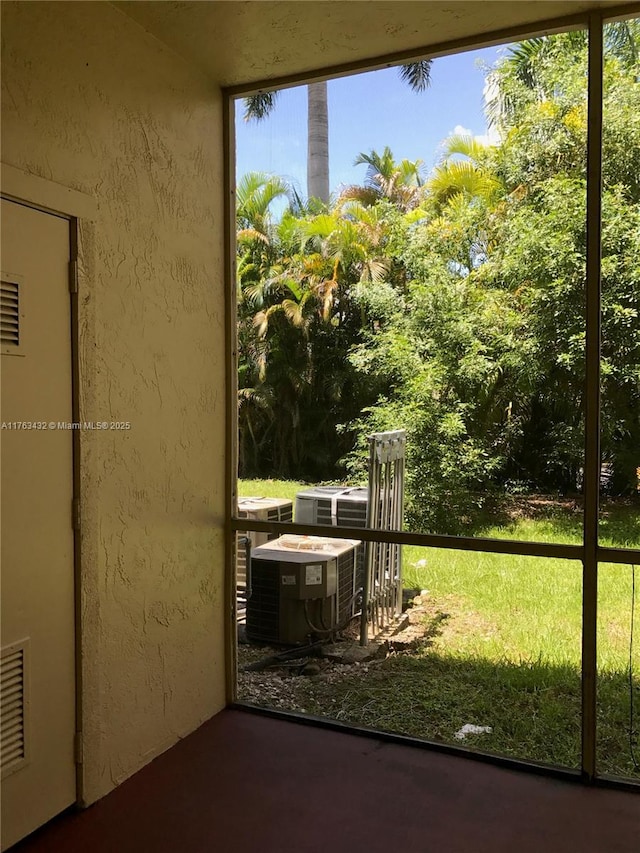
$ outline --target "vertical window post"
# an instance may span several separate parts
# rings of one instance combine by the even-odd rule
[[[597,622],[599,486],[600,482],[600,312],[601,290],[601,210],[603,57],[603,20],[601,14],[593,13],[589,18],[586,225],[586,343],[585,400],[584,521],[582,675],[582,772],[585,779],[592,780],[596,772],[596,727],[597,671],[596,644]]]

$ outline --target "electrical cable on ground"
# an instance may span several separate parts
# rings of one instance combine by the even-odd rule
[[[258,671],[277,666],[282,662],[301,657],[320,654],[320,647],[330,640],[335,640],[335,635],[344,629],[354,617],[350,616],[346,618],[333,629],[319,630],[310,622],[308,604],[305,600],[304,605],[305,620],[311,629],[322,638],[301,647],[296,647],[264,658],[239,668],[240,672]],[[349,599],[349,604],[363,592],[361,588]]]
[[[286,650],[282,652],[264,658],[244,666],[239,669],[240,672],[260,671],[278,665],[282,662],[297,658],[314,656],[320,654],[320,647],[324,641],[317,641],[307,645]]]

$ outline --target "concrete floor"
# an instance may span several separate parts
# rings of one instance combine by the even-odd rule
[[[588,787],[417,748],[226,709],[91,808],[62,815],[16,847],[13,853],[383,853],[582,853],[640,853],[640,794]]]

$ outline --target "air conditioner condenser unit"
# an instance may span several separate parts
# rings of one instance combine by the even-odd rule
[[[295,511],[296,523],[305,524],[321,524],[339,526],[366,527],[367,518],[368,489],[364,487],[320,486],[301,491],[296,494]]]
[[[251,551],[251,595],[247,600],[246,633],[250,640],[269,643],[294,645],[308,642],[311,637],[326,634],[340,625],[341,613],[338,592],[346,577],[351,587],[356,569],[356,553],[357,541],[328,539],[321,537],[284,536],[256,548]]]
[[[238,498],[238,516],[250,520],[281,522],[291,522],[293,517],[293,502],[289,499],[257,497]],[[246,585],[246,557],[247,551],[246,540],[249,539],[249,547],[256,547],[264,544],[268,541],[277,538],[277,534],[271,534],[249,530],[237,533],[236,544],[236,585],[241,588]]]
[[[337,526],[367,527],[368,489],[364,487],[318,486],[297,493],[295,504],[295,519],[298,524],[321,524]],[[356,616],[361,610],[361,597],[359,593],[363,588],[366,555],[364,542],[357,547],[357,558],[356,571],[351,579],[344,573],[339,591],[339,611],[341,624],[346,618]]]

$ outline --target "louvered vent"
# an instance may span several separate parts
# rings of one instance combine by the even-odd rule
[[[364,579],[364,551],[363,542],[354,550],[339,555],[337,568],[338,574],[338,597],[337,601],[338,611],[338,624],[342,625],[360,612],[362,597],[362,591]]]
[[[291,500],[275,498],[256,498],[248,497],[239,499],[238,506],[238,517],[254,520],[276,522],[291,522],[293,517],[293,504]],[[246,550],[244,544],[239,540],[243,537],[248,537],[251,541],[251,547],[257,547],[270,540],[277,538],[279,534],[270,534],[252,531],[254,532],[238,532],[237,547],[237,563],[236,568],[238,587],[244,587],[246,580]]]
[[[21,297],[20,286],[18,282],[2,280],[1,285],[0,314],[1,328],[0,340],[3,348],[19,348],[21,343],[21,330],[20,326],[21,308]]]
[[[246,619],[246,628],[247,636],[256,641],[263,642],[280,642],[280,613],[281,605],[279,584],[280,580],[279,563],[267,560],[253,560],[254,570],[252,589],[252,595],[247,604]]]
[[[3,650],[0,662],[0,701],[1,705],[0,718],[1,741],[0,749],[2,778],[17,770],[27,762],[27,713],[28,709],[27,694],[27,640],[19,644],[15,644]]]

